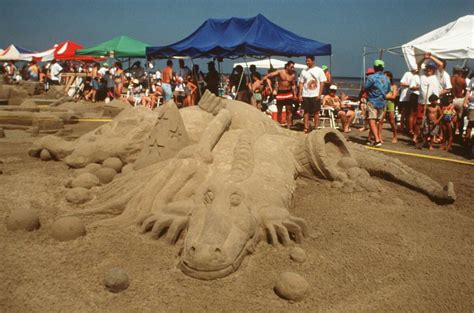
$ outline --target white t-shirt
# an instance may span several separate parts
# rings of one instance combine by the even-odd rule
[[[409,87],[411,88],[415,87],[420,86],[420,76],[417,74],[413,75],[412,76],[409,83]],[[420,94],[419,90],[411,90],[411,93],[418,95]]]
[[[400,87],[400,102],[405,102],[409,101],[410,95],[413,92],[408,88],[410,87]],[[413,73],[411,71],[407,71],[403,76],[400,81],[400,83],[404,83],[405,84],[410,85],[411,78],[413,77]]]
[[[108,70],[109,69],[105,67],[101,67],[98,71],[98,74],[103,77],[104,75],[105,77],[105,75]]]
[[[441,89],[451,89],[452,87],[450,75],[444,70],[437,70],[436,73]]]
[[[59,74],[62,70],[63,69],[58,63],[55,63],[50,67],[50,71],[51,75],[50,79],[54,81],[59,81]]]
[[[302,96],[310,98],[319,96],[320,88],[321,83],[328,81],[322,69],[316,66],[311,67],[313,68],[308,68],[303,70],[300,75],[299,79],[299,83],[303,83]]]
[[[423,74],[420,78],[420,96],[418,102],[419,103],[423,104],[428,103],[428,101],[429,97],[433,94],[437,95],[439,98],[439,94],[442,89],[442,88],[439,81],[437,76],[435,75],[428,76],[424,75]]]

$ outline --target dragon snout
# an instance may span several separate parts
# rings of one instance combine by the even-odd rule
[[[198,243],[192,245],[186,250],[185,257],[183,260],[184,263],[189,265],[191,264],[195,269],[204,270],[210,270],[221,264],[224,264],[226,260],[226,256],[225,252],[222,247],[218,245],[200,244],[196,244]]]

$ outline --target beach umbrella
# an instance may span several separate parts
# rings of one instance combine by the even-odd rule
[[[92,47],[78,50],[77,49],[75,55],[86,55],[98,57],[123,58],[146,58],[145,50],[149,45],[140,41],[131,38],[126,36],[118,36],[108,41],[104,42]]]

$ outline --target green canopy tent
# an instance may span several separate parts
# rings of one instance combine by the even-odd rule
[[[99,57],[122,58],[145,58],[146,56],[145,50],[149,45],[140,41],[131,38],[127,36],[119,36],[110,40],[89,48],[81,49],[76,51],[76,55],[86,55]]]

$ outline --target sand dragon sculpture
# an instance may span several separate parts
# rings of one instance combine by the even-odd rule
[[[73,167],[82,167],[91,162],[100,162],[110,156],[118,156],[126,163],[133,164],[134,170],[120,175],[111,183],[102,187],[96,197],[78,214],[89,215],[117,215],[104,219],[99,219],[92,225],[99,226],[137,225],[141,231],[174,244],[184,236],[184,245],[178,266],[186,275],[201,279],[213,279],[225,276],[237,270],[245,257],[252,252],[260,241],[265,240],[274,245],[288,245],[293,241],[299,244],[308,233],[307,222],[289,213],[298,176],[330,180],[347,192],[365,191],[372,192],[380,191],[382,187],[371,175],[396,182],[423,193],[437,203],[452,203],[455,199],[452,182],[444,188],[427,176],[417,172],[397,160],[346,141],[340,133],[331,129],[322,129],[308,135],[283,129],[265,115],[254,108],[237,101],[223,99],[206,92],[197,106],[178,110],[172,101],[159,108],[157,113],[132,109],[123,112],[109,125],[105,125],[73,142],[67,142],[51,136],[42,138],[29,152],[35,157],[44,149]],[[119,132],[122,139],[120,147],[103,148],[110,140],[116,137]],[[119,130],[124,120],[132,121],[134,132]]]

